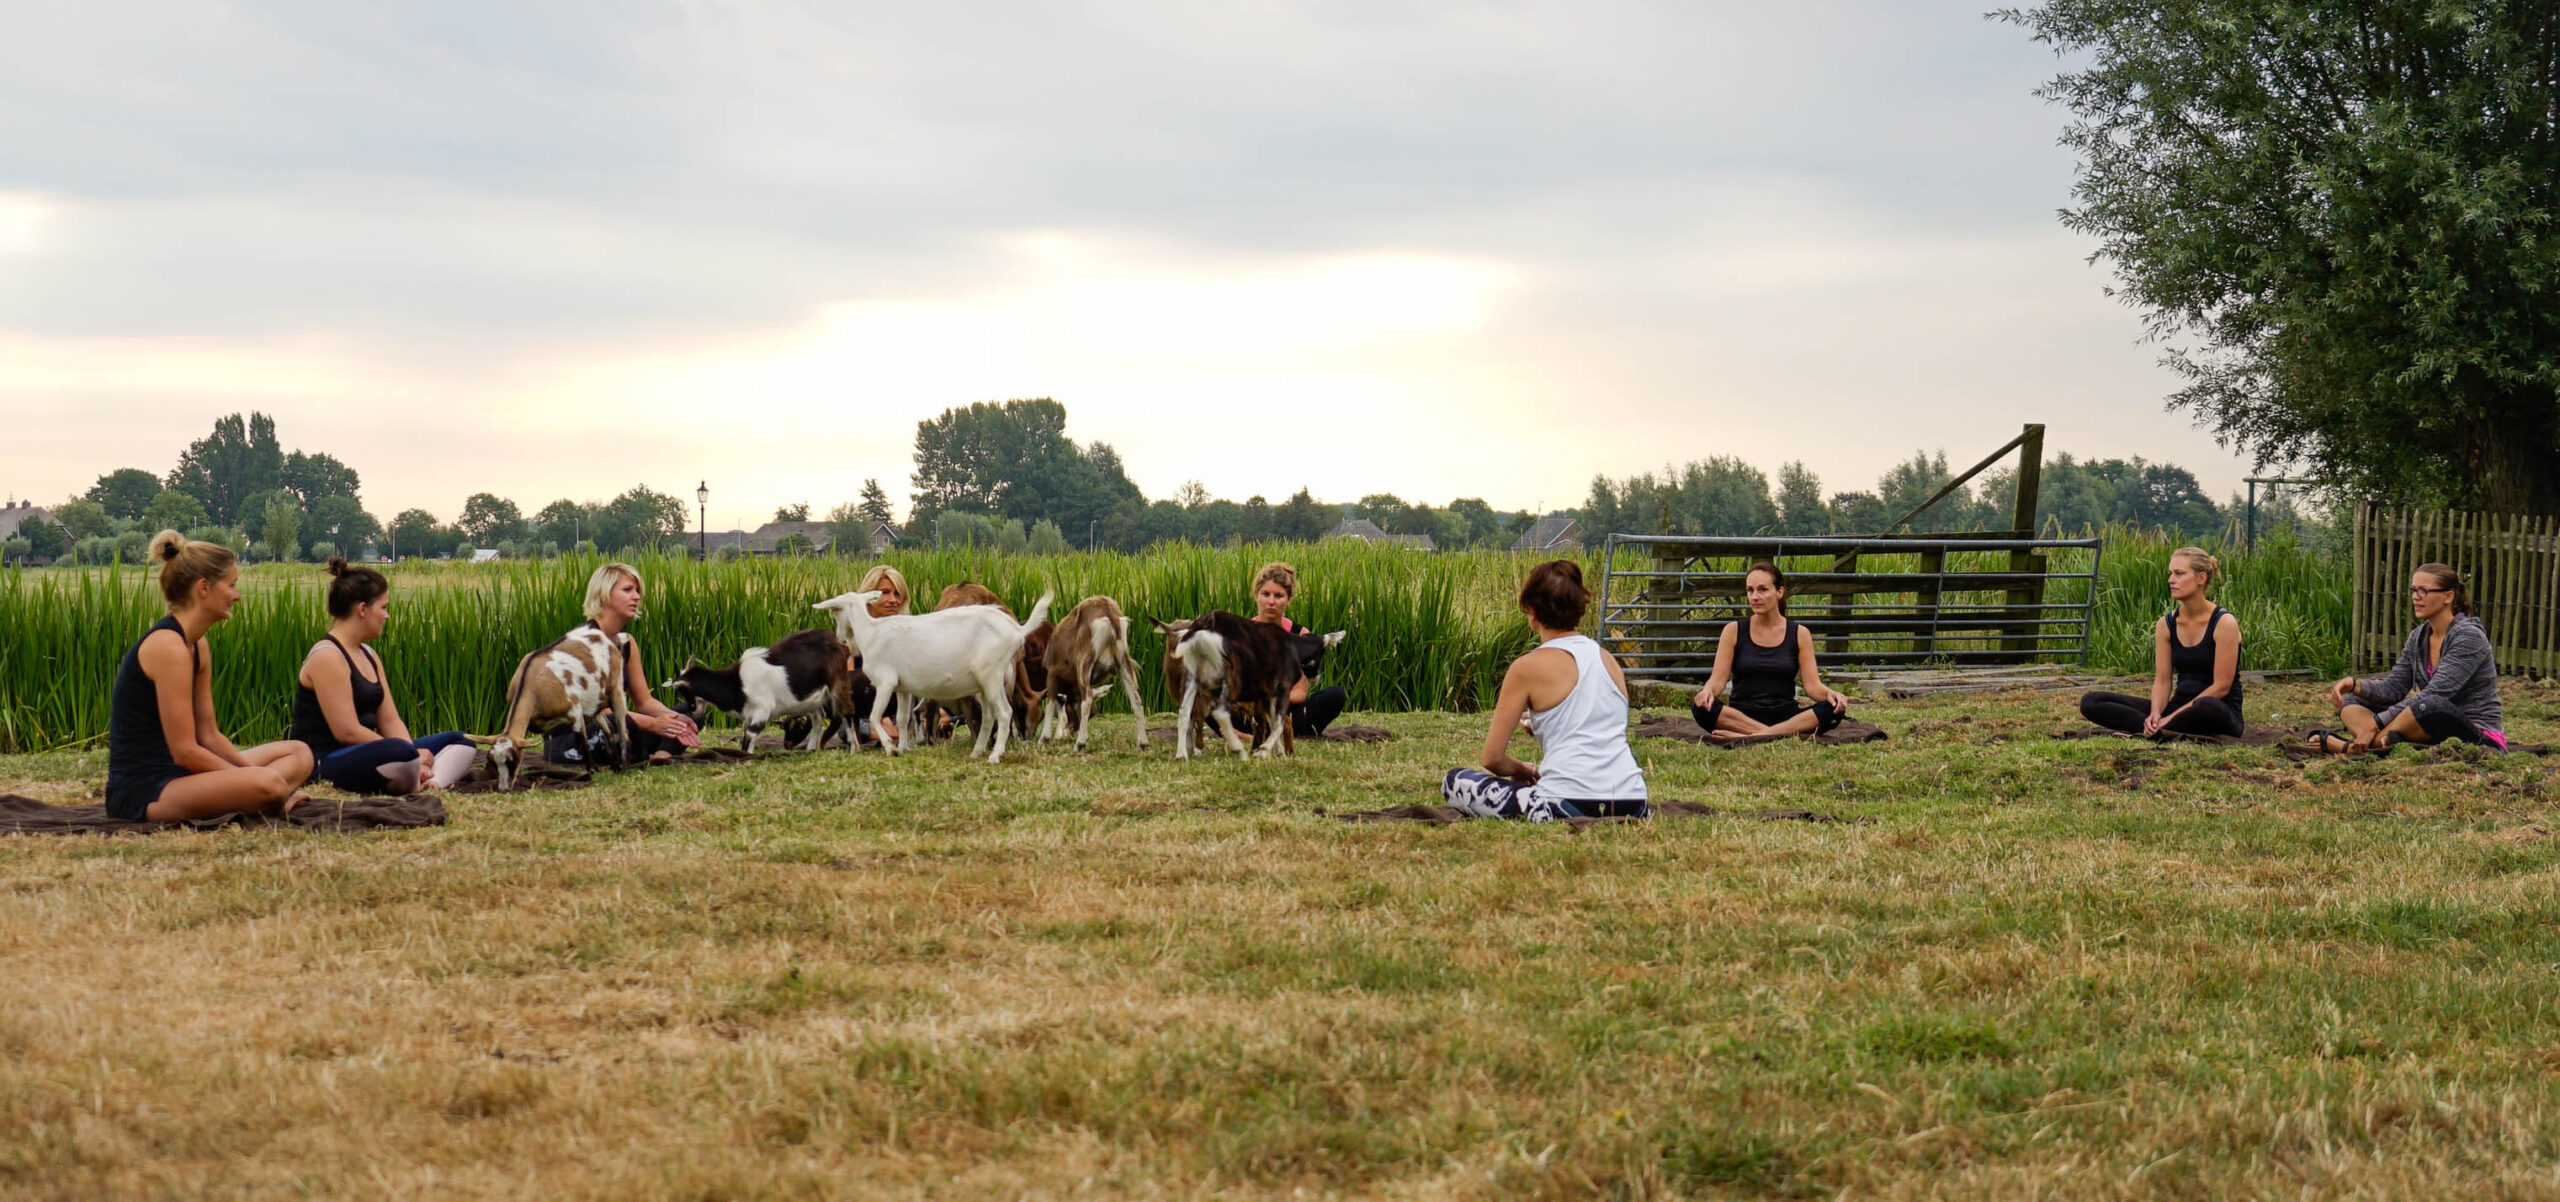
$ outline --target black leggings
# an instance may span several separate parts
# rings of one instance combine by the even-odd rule
[[[2246,732],[2241,712],[2220,698],[2198,697],[2190,699],[2173,698],[2167,709],[2174,715],[2164,729],[2171,734],[2208,736],[2240,736]],[[2110,692],[2091,692],[2080,698],[2080,713],[2090,722],[2112,730],[2140,735],[2151,712],[2150,698]]]
[[[2434,744],[2452,741],[2465,741],[2489,746],[2496,750],[2504,750],[2499,745],[2491,742],[2473,722],[2455,710],[2440,713],[2416,715],[2425,737],[2417,738],[2396,734],[2388,736],[2392,742],[2408,742],[2422,744]],[[2376,711],[2359,695],[2350,695],[2346,705],[2355,708],[2366,708],[2370,714]]]
[[[1290,715],[1293,734],[1303,737],[1313,737],[1321,734],[1345,709],[1347,698],[1346,691],[1337,686],[1328,686],[1312,692],[1305,701],[1291,707]]]
[[[1809,707],[1796,705],[1791,702],[1783,706],[1733,706],[1740,712],[1765,725],[1775,726],[1811,709],[1817,717],[1816,734],[1829,732],[1843,720],[1846,711],[1825,701]],[[1716,731],[1718,718],[1729,703],[1720,697],[1707,707],[1692,706],[1693,718],[1702,729],[1709,732]]]

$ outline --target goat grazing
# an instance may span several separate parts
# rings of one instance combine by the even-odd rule
[[[1032,622],[1022,650],[1017,655],[1009,699],[1014,707],[1013,730],[1015,738],[1029,738],[1032,734],[1032,721],[1048,688],[1047,673],[1042,657],[1054,630],[1050,622]],[[934,613],[973,605],[993,606],[1010,618],[1016,615],[993,590],[972,581],[963,581],[946,587],[938,598]],[[979,718],[973,703],[963,702],[960,717],[976,732]],[[930,737],[934,724],[932,712],[927,710],[925,732]]]
[[[709,668],[690,662],[662,687],[739,717],[745,727],[740,747],[751,754],[764,726],[778,718],[808,716],[816,718],[802,750],[817,751],[827,733],[826,714],[850,717],[853,711],[854,677],[847,648],[833,632],[822,628],[799,631],[768,647],[747,649],[732,668]],[[848,738],[848,751],[859,744]]]
[[[925,614],[873,618],[867,606],[879,593],[867,590],[844,594],[813,606],[834,612],[838,631],[861,658],[863,669],[877,691],[870,717],[876,729],[893,696],[902,696],[899,740],[885,749],[894,755],[912,747],[916,734],[912,702],[925,699],[950,705],[973,697],[988,715],[973,743],[972,756],[985,752],[988,763],[1000,763],[1013,722],[1010,689],[1016,660],[1031,628],[1044,621],[1055,594],[1043,592],[1026,622],[1017,622],[994,606],[967,606]]]
[[[1089,726],[1097,699],[1116,674],[1136,718],[1137,746],[1143,750],[1148,742],[1143,698],[1138,686],[1136,662],[1128,645],[1129,620],[1111,597],[1093,596],[1079,603],[1058,626],[1059,634],[1048,641],[1042,656],[1047,680],[1041,738],[1062,732],[1072,707],[1077,751],[1088,748]]]
[[[626,764],[630,745],[625,659],[616,640],[590,624],[574,629],[550,646],[523,657],[508,683],[508,702],[501,733],[488,745],[499,791],[509,790],[522,747],[533,732],[568,723],[584,744],[590,722],[600,722],[608,708],[613,716],[617,765]]]

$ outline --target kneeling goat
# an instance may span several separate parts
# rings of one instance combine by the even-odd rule
[[[1042,657],[1047,679],[1041,735],[1043,740],[1063,731],[1071,707],[1078,752],[1088,747],[1089,727],[1096,701],[1115,674],[1120,681],[1136,719],[1138,748],[1145,749],[1147,736],[1143,697],[1138,688],[1136,663],[1128,645],[1129,620],[1111,597],[1095,596],[1083,600],[1069,613],[1048,642]]]
[[[779,718],[815,716],[802,750],[816,751],[829,730],[824,718],[829,712],[848,717],[853,713],[854,677],[847,648],[833,632],[822,628],[795,632],[769,647],[749,648],[732,668],[708,668],[689,662],[682,671],[661,686],[739,717],[745,727],[740,747],[751,754],[765,725]],[[848,737],[848,751],[858,744]]]
[[[571,726],[583,744],[591,722],[601,722],[608,708],[615,724],[617,765],[627,764],[630,737],[625,660],[618,642],[595,627],[587,624],[573,630],[552,645],[523,657],[510,679],[503,732],[488,744],[499,791],[508,791],[522,747],[532,733],[565,723]]]
[[[972,756],[984,753],[989,763],[1000,763],[1010,732],[1013,707],[1009,698],[1016,660],[1030,628],[1043,623],[1055,594],[1044,592],[1025,621],[1018,622],[991,606],[968,606],[927,614],[872,617],[867,606],[879,595],[875,589],[844,594],[813,606],[835,612],[838,632],[850,643],[877,692],[870,717],[875,729],[894,695],[901,697],[898,743],[885,749],[896,755],[914,745],[913,701],[928,700],[950,705],[973,698],[988,717],[973,743]]]

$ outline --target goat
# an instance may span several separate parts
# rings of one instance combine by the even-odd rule
[[[1009,698],[1014,706],[1014,738],[1029,738],[1032,734],[1032,716],[1038,712],[1049,683],[1043,657],[1054,628],[1047,622],[1032,623],[1022,651],[1018,654]],[[937,601],[934,612],[975,605],[992,605],[1010,618],[1015,614],[995,592],[975,582],[965,580],[944,588]],[[980,719],[972,702],[963,702],[960,717],[976,732]],[[931,739],[937,713],[930,705],[922,709],[925,735]]]
[[[1168,692],[1179,699],[1190,676],[1177,650],[1180,636],[1194,624],[1189,619],[1168,622],[1150,617],[1149,622],[1166,640],[1162,666]],[[1320,634],[1302,629],[1285,634],[1301,665],[1302,676],[1311,683],[1316,679],[1324,653],[1339,644],[1347,635],[1343,630]],[[1260,701],[1241,697],[1234,699],[1231,709],[1238,730],[1246,733],[1247,740],[1259,742],[1271,734]],[[1211,719],[1205,707],[1192,714],[1187,726],[1193,748],[1201,745]],[[1283,732],[1284,751],[1294,755],[1294,732]]]
[[[1240,756],[1267,757],[1289,740],[1289,694],[1304,674],[1291,638],[1274,624],[1255,622],[1230,612],[1212,610],[1197,617],[1177,638],[1174,648],[1186,673],[1177,722],[1177,760],[1188,759],[1193,748],[1192,723],[1203,693],[1215,689],[1209,712],[1222,729],[1228,747]],[[1261,703],[1272,731],[1250,750],[1237,732],[1232,708],[1239,698]]]
[[[511,788],[514,767],[525,742],[533,732],[568,722],[583,744],[589,724],[609,708],[613,716],[617,765],[627,764],[630,739],[625,659],[618,641],[592,625],[582,625],[548,647],[524,656],[511,677],[502,732],[488,745],[500,792]]]
[[[1094,705],[1114,674],[1119,678],[1136,720],[1137,744],[1142,751],[1148,742],[1143,697],[1138,687],[1136,663],[1128,644],[1129,620],[1111,597],[1092,596],[1079,603],[1059,625],[1065,636],[1050,638],[1043,653],[1047,685],[1042,702],[1044,714],[1040,737],[1062,733],[1072,706],[1077,751],[1086,751]]]
[[[914,741],[913,700],[929,700],[952,704],[973,696],[991,717],[977,732],[971,755],[985,749],[988,763],[1000,763],[1010,732],[1012,708],[1009,696],[1012,670],[1030,629],[1044,621],[1055,594],[1044,591],[1025,623],[1016,621],[994,606],[968,606],[927,614],[873,618],[867,606],[879,593],[867,590],[839,595],[813,607],[834,612],[838,631],[855,648],[876,691],[871,716],[875,729],[893,697],[903,695],[898,743],[884,748],[894,755],[909,749]]]
[[[768,647],[749,648],[731,668],[709,668],[690,662],[663,686],[685,697],[696,698],[721,711],[739,716],[745,728],[741,748],[752,754],[764,725],[780,717],[816,716],[802,750],[817,751],[828,730],[823,718],[830,712],[849,716],[853,711],[853,681],[849,651],[832,631],[823,628],[798,631]],[[858,746],[849,739],[848,752]]]

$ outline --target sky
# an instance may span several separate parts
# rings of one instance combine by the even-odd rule
[[[970,401],[1054,397],[1078,442],[1110,442],[1150,498],[1197,479],[1217,496],[1483,498],[1504,509],[1577,505],[1591,481],[1714,455],[1808,464],[1832,492],[1864,487],[1916,449],[1944,449],[1960,467],[2040,420],[2049,451],[2176,461],[2227,496],[2249,465],[2161,402],[2178,385],[2086,241],[2059,226],[2074,174],[2058,110],[2031,94],[2062,65],[2017,29],[1939,0],[1161,3],[287,3],[106,0],[18,11],[0,48],[0,491],[52,502],[125,465],[162,471],[222,413],[269,412],[287,448],[331,452],[357,469],[377,516],[419,506],[451,521],[467,494],[600,501],[639,483],[686,498],[707,482],[712,528],[753,527],[790,501],[824,511],[876,476],[904,511],[916,423]]]

